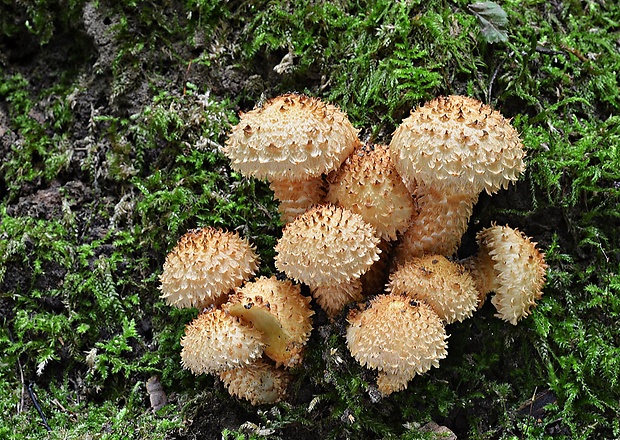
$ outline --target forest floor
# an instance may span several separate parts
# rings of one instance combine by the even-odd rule
[[[466,1],[229,1],[198,0],[93,2],[48,0],[1,3],[0,10],[0,347],[0,438],[135,439],[411,439],[440,437],[424,428],[432,422],[448,428],[461,439],[620,438],[620,70],[620,5],[612,1],[508,1],[473,5]],[[516,184],[491,196],[481,195],[457,254],[461,258],[476,252],[476,232],[495,223],[517,228],[537,242],[549,265],[543,297],[531,315],[515,326],[496,318],[490,302],[462,323],[449,324],[449,356],[428,373],[414,378],[406,390],[378,399],[375,373],[360,366],[349,354],[345,340],[345,312],[332,321],[315,305],[314,326],[303,365],[296,370],[285,402],[255,407],[230,395],[219,380],[207,374],[196,377],[180,366],[181,337],[198,310],[170,308],[160,297],[159,278],[166,255],[189,228],[212,226],[238,231],[255,245],[262,261],[259,275],[275,275],[274,248],[283,228],[268,184],[236,174],[220,150],[240,112],[290,90],[315,96],[343,108],[365,142],[386,143],[410,110],[437,96],[455,94],[473,96],[503,113],[519,131],[527,152],[525,173]],[[168,404],[154,411],[146,385],[153,376],[161,385]]]

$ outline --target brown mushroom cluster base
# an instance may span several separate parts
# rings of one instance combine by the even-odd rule
[[[492,225],[478,234],[479,253],[463,261],[453,259],[480,191],[492,194],[516,181],[525,169],[523,146],[517,132],[500,113],[472,98],[457,96],[440,97],[414,110],[397,129],[389,145],[364,145],[357,137],[358,132],[338,107],[304,95],[291,93],[274,98],[241,116],[222,152],[230,159],[232,168],[248,177],[267,179],[279,203],[285,230],[276,247],[275,265],[288,279],[262,278],[251,280],[259,264],[251,245],[236,235],[208,229],[183,238],[167,258],[161,278],[163,297],[174,307],[207,307],[186,329],[181,356],[183,366],[198,374],[218,374],[231,394],[248,400],[253,404],[272,403],[282,399],[290,378],[289,369],[303,362],[303,351],[312,328],[311,298],[301,295],[299,283],[307,284],[317,305],[334,320],[349,303],[357,303],[348,314],[347,343],[352,356],[363,365],[378,371],[377,386],[384,396],[406,388],[411,378],[437,366],[447,353],[447,335],[445,325],[472,317],[490,292],[496,293],[492,300],[500,318],[513,324],[526,317],[541,296],[547,267],[543,255],[529,238],[514,229]]]

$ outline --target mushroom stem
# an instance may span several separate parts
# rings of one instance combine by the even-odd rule
[[[396,250],[396,260],[401,263],[415,257],[420,257],[430,254],[449,256],[455,253],[467,228],[468,222],[474,206],[478,199],[478,194],[472,194],[460,193],[446,189],[438,189],[419,183],[416,188],[415,194],[418,199],[419,213],[411,225],[403,235],[402,239]]]
[[[274,197],[280,202],[279,207],[280,216],[283,223],[289,223],[297,217],[307,211],[311,207],[323,203],[326,195],[326,186],[321,175],[318,177],[313,177],[298,181],[283,180],[272,180],[269,185],[274,193]]]

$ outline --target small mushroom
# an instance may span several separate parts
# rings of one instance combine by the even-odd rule
[[[342,311],[347,304],[363,300],[362,286],[362,282],[360,278],[356,278],[351,280],[343,282],[337,284],[323,285],[318,286],[312,289],[312,295],[321,308],[325,311],[329,318],[333,319]]]
[[[204,308],[216,303],[222,302],[223,297],[230,291],[254,275],[258,268],[258,257],[253,246],[245,239],[233,232],[226,232],[220,229],[210,227],[191,230],[184,234],[166,258],[160,278],[162,295],[168,304],[181,308],[188,307]]]
[[[387,291],[396,294],[406,294],[412,298],[426,303],[448,324],[471,317],[476,308],[478,301],[478,293],[475,282],[469,273],[459,264],[451,261],[441,255],[431,255],[423,257],[414,258],[399,266],[395,272],[390,275]]]
[[[536,248],[536,244],[520,231],[506,226],[494,225],[479,232],[476,237],[479,244],[478,253],[462,262],[471,272],[475,280],[482,303],[489,292],[496,292],[491,301],[497,310],[496,316],[515,325],[523,318],[529,315],[532,308],[536,306],[536,300],[540,299],[543,293],[542,289],[545,283],[547,266],[543,254]]]
[[[408,382],[417,374],[422,374],[432,367],[438,367],[439,361],[447,356],[447,336],[443,322],[428,304],[414,300],[406,295],[384,294],[376,297],[364,308],[350,310],[347,320],[349,324],[346,334],[347,345],[353,357],[363,365],[379,371],[378,389],[384,395],[406,388]]]
[[[248,400],[252,405],[271,404],[279,402],[285,397],[288,386],[291,380],[290,374],[284,370],[273,365],[260,358],[259,360],[249,365],[220,373],[219,376],[222,381],[231,395]]]
[[[365,145],[358,148],[348,157],[339,170],[332,173],[328,176],[329,188],[326,201],[343,207],[362,216],[365,221],[374,226],[380,238],[386,240],[396,240],[397,234],[403,232],[409,227],[416,212],[416,206],[413,198],[393,166],[387,145]]]
[[[224,149],[224,153],[231,161],[231,166],[246,176],[251,176],[269,181],[277,199],[285,203],[279,208],[284,222],[290,221],[303,211],[315,204],[323,202],[325,191],[322,179],[322,175],[338,168],[359,143],[358,132],[340,109],[333,105],[325,103],[318,99],[301,94],[290,93],[279,96],[268,101],[262,106],[241,115],[239,123],[233,127]],[[300,190],[305,191],[304,200],[297,199]]]
[[[340,207],[332,205],[321,205],[313,208],[286,225],[275,249],[276,253],[275,262],[276,267],[290,278],[306,284],[312,288],[322,285],[336,284],[360,277],[379,258],[378,239],[374,228],[358,215]]]
[[[411,112],[396,130],[389,146],[394,165],[406,184],[417,198],[420,212],[413,224],[404,234],[402,242],[397,250],[399,261],[428,254],[452,255],[457,249],[479,195],[484,190],[491,195],[517,180],[525,168],[523,160],[525,153],[518,133],[499,112],[475,99],[461,96],[438,97]]]
[[[217,373],[241,366],[247,365],[261,357],[264,347],[263,337],[261,332],[254,328],[240,322],[238,318],[234,317],[220,309],[213,308],[202,313],[185,327],[185,334],[181,340],[181,363],[183,368],[191,370],[196,375],[203,373]]]
[[[310,298],[302,295],[300,287],[289,280],[279,280],[274,277],[269,278],[261,277],[255,281],[247,283],[230,296],[228,302],[223,305],[222,309],[258,330],[264,335],[262,339],[265,344],[264,354],[276,362],[278,366],[292,367],[301,363],[303,350],[312,329],[312,323],[311,316],[315,313],[309,306]]]

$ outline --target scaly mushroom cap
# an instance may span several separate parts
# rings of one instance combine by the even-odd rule
[[[241,115],[239,123],[233,127],[224,149],[224,153],[231,161],[231,167],[247,176],[270,180],[304,180],[310,177],[316,177],[338,168],[351,152],[358,141],[357,135],[358,130],[353,127],[346,115],[335,106],[301,94],[285,94],[267,101],[263,106]]]
[[[396,169],[409,186],[417,181],[438,189],[447,187],[452,192],[478,194],[484,189],[490,194],[507,187],[510,182],[516,181],[524,170],[523,160],[525,153],[518,133],[499,112],[475,99],[462,96],[448,96],[437,98],[416,109],[401,124],[396,130],[390,144],[390,149]]]
[[[342,283],[319,286],[312,289],[312,295],[321,308],[325,311],[329,318],[335,318],[343,309],[346,305],[352,302],[357,302],[363,300],[362,289],[362,283],[360,278],[356,278]]]
[[[283,365],[289,367],[299,364],[302,360],[303,349],[310,335],[312,328],[312,322],[311,317],[314,313],[309,304],[311,299],[302,295],[300,287],[292,284],[291,280],[279,280],[274,277],[269,278],[261,277],[255,281],[247,283],[230,296],[228,302],[222,306],[223,310],[251,325],[262,333],[265,344],[264,354],[275,361],[277,365]]]
[[[479,252],[489,254],[493,262],[495,280],[490,285],[491,290],[496,293],[491,300],[498,312],[497,316],[515,326],[519,320],[529,315],[531,309],[536,306],[536,300],[541,298],[543,293],[541,288],[545,285],[547,265],[544,260],[544,254],[540,253],[533,242],[521,232],[506,226],[494,226],[480,231],[477,236],[480,246]]]
[[[387,146],[383,145],[366,145],[358,148],[350,155],[338,171],[334,172],[328,177],[329,191],[326,200],[330,203],[336,204],[362,216],[364,220],[375,227],[380,238],[388,240],[395,240],[398,233],[407,229],[416,210],[414,200],[393,166]]]
[[[166,258],[160,278],[162,295],[168,304],[181,308],[188,307],[194,307],[203,308],[215,303],[224,295],[254,275],[258,267],[258,257],[253,246],[245,239],[240,237],[237,233],[223,231],[218,228],[207,228],[191,230],[182,236],[177,244]]]
[[[373,227],[362,219],[359,215],[333,205],[321,205],[315,207],[298,217],[284,228],[282,236],[276,245],[275,266],[290,278],[314,287],[321,285],[336,284],[360,277],[373,263],[379,259],[378,238]]]
[[[181,363],[183,368],[191,370],[196,375],[203,373],[216,373],[249,364],[262,356],[264,345],[261,332],[249,326],[240,323],[238,319],[219,309],[214,308],[201,314],[185,327],[185,334],[181,340]]]
[[[285,371],[270,364],[260,359],[249,365],[220,373],[219,376],[225,385],[231,395],[248,400],[252,405],[271,404],[279,402],[285,397],[286,391],[291,379],[290,375]]]
[[[426,303],[448,324],[471,317],[476,308],[478,301],[478,292],[474,281],[470,274],[460,265],[440,255],[430,255],[418,258],[413,258],[397,268],[395,272],[390,275],[387,291],[396,294],[406,294],[412,298]]]
[[[447,356],[447,335],[442,320],[427,304],[412,299],[406,295],[391,295],[380,295],[373,299],[365,310],[352,310],[348,317],[349,324],[346,335],[347,343],[351,353],[362,365],[393,375],[402,376],[405,383],[417,374],[421,374],[433,367],[438,367],[439,361]]]

